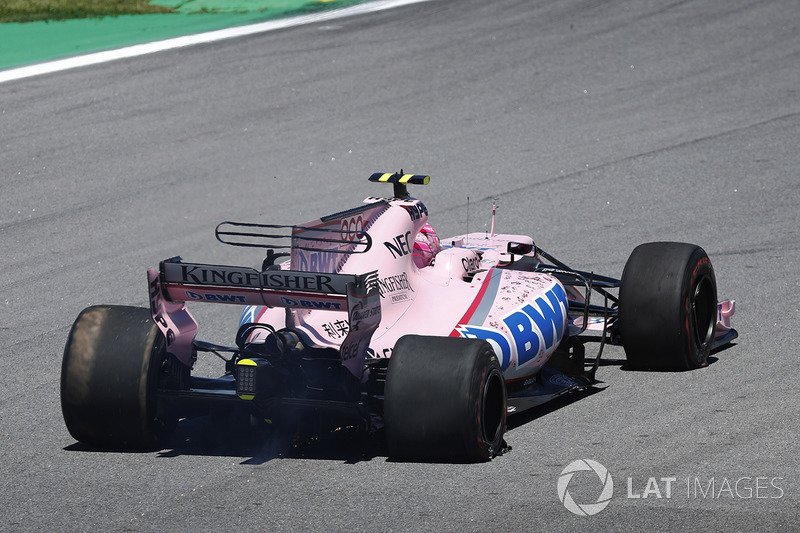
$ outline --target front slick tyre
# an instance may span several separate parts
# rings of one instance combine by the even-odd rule
[[[398,340],[390,358],[385,387],[384,418],[389,457],[393,459],[456,462],[470,462],[487,461],[499,453],[503,445],[503,436],[506,425],[506,391],[504,379],[492,346],[483,340],[409,335]]]
[[[631,254],[624,268],[619,295],[619,332],[629,366],[636,369],[683,371],[705,366],[713,342],[716,319],[717,296],[714,270],[706,252],[699,246],[684,243],[657,242],[639,245]]]
[[[61,379],[61,402],[64,419],[69,432],[76,440],[93,447],[113,449],[155,449],[161,447],[175,428],[177,418],[164,410],[158,401],[156,389],[166,355],[164,338],[152,319],[149,309],[118,306],[94,306],[81,311],[70,332],[63,356]]]

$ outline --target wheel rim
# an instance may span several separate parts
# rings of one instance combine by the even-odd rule
[[[701,279],[697,284],[690,302],[691,313],[691,317],[694,324],[695,339],[696,345],[700,348],[702,354],[710,346],[714,335],[716,308],[716,295],[710,278],[706,276]]]
[[[492,445],[498,440],[498,436],[502,436],[502,432],[505,410],[505,400],[503,392],[503,379],[501,374],[496,371],[492,371],[489,375],[484,386],[482,406],[482,416],[484,423],[482,424],[483,436],[486,442]]]

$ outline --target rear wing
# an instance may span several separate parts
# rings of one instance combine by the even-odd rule
[[[372,333],[377,329],[381,318],[381,305],[377,270],[360,275],[289,270],[269,269],[261,272],[247,267],[184,263],[179,257],[160,262],[159,269],[148,270],[151,311],[154,320],[166,339],[167,351],[189,366],[193,363],[193,341],[198,329],[197,323],[185,307],[185,303],[190,301],[334,311],[348,312],[349,332],[340,349],[342,364],[360,379]]]
[[[327,273],[275,269],[262,272],[246,267],[184,263],[179,258],[160,262],[159,279],[164,297],[173,302],[198,301],[244,305],[263,305],[272,307],[308,308],[347,311],[348,285],[367,287],[371,278],[377,279],[377,271],[362,275]]]

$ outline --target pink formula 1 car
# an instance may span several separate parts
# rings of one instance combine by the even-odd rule
[[[390,457],[454,461],[488,460],[503,450],[507,417],[568,392],[591,388],[605,343],[622,345],[630,368],[686,371],[706,365],[710,351],[731,341],[738,335],[730,325],[734,302],[718,302],[714,270],[703,248],[685,243],[659,242],[637,246],[626,263],[621,280],[570,268],[536,246],[529,236],[486,232],[439,239],[428,223],[428,212],[422,202],[409,196],[406,186],[428,184],[429,177],[401,173],[372,175],[369,181],[394,184],[392,198],[370,197],[360,206],[296,226],[225,222],[216,227],[217,239],[233,246],[264,247],[267,255],[261,268],[190,263],[176,257],[149,271],[150,308],[95,306],[84,310],[74,322],[65,349],[61,379],[61,402],[66,425],[74,438],[92,447],[151,448],[163,446],[181,417],[246,409],[253,421],[335,427],[356,421],[369,431],[384,428]],[[185,306],[187,302],[226,303],[244,307],[234,346],[223,347],[195,339],[199,327]],[[226,362],[221,378],[208,378],[191,375],[199,353],[213,352]],[[597,348],[595,356],[584,353],[587,339]]]

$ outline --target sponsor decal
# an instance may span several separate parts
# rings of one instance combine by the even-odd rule
[[[187,298],[193,300],[197,300],[228,303],[246,303],[246,297],[239,295],[213,294],[201,294],[187,290],[185,293]]]
[[[264,287],[274,289],[283,289],[333,293],[337,292],[331,283],[332,279],[329,275],[299,273],[287,274],[280,271],[272,271],[261,276],[262,284]]]
[[[162,263],[165,271],[165,278],[167,282],[203,285],[254,288],[262,288],[276,290],[282,290],[316,292],[332,294],[346,294],[346,284],[354,280],[352,276],[331,273],[309,272],[282,270],[270,270],[259,273],[253,269],[238,267],[231,267],[176,263]]]
[[[342,363],[353,375],[360,379],[364,371],[364,361],[367,356],[370,342],[373,333],[377,328],[381,318],[381,301],[377,291],[373,290],[362,297],[355,294],[348,295],[348,320],[351,328],[347,336],[343,341],[340,348],[340,355]]]
[[[463,325],[456,328],[461,337],[482,339],[487,341],[492,346],[501,366],[501,370],[504,371],[508,368],[512,359],[512,343],[506,335],[501,331],[496,329],[480,327],[480,326]]]
[[[417,202],[416,204],[410,205],[401,205],[408,213],[412,221],[419,220],[423,215],[427,215],[428,211],[422,202]]]
[[[201,265],[180,264],[180,282],[207,285],[258,286],[259,274],[254,270],[232,269],[221,267],[208,267]]]
[[[479,270],[481,266],[481,258],[476,256],[468,258],[462,258],[461,263],[462,261],[462,266],[465,272],[473,272]]]
[[[288,307],[299,307],[311,309],[336,310],[344,310],[340,302],[331,302],[302,299],[295,299],[281,296],[280,300],[282,304]]]
[[[396,236],[393,241],[386,241],[384,244],[392,254],[392,257],[396,259],[408,255],[411,251],[412,247],[411,242],[411,232],[409,231],[402,235]]]
[[[381,298],[385,298],[386,295],[399,291],[409,291],[414,292],[414,290],[411,286],[406,272],[397,275],[384,277],[378,280],[378,286]],[[401,300],[408,300],[407,296]]]
[[[549,290],[534,301],[535,305],[527,304],[502,317],[503,322],[511,333],[517,353],[517,366],[521,367],[536,359],[541,354],[554,348],[562,338],[566,324],[568,303],[566,293],[560,284],[556,284]]]
[[[503,371],[508,368],[512,360],[516,358],[518,368],[532,362],[540,355],[554,348],[562,338],[566,326],[568,305],[566,293],[560,284],[556,284],[542,296],[538,297],[533,304],[526,304],[504,316],[502,320],[510,333],[510,337],[504,332],[498,329],[472,325],[460,325],[455,328],[460,337],[484,339],[491,344],[497,356]]]
[[[359,353],[359,348],[360,346],[358,342],[346,342],[341,345],[340,351],[340,356],[343,363],[345,363],[358,357]]]
[[[311,252],[304,250],[297,250],[297,269],[313,272],[336,272],[338,263],[341,258],[342,254],[334,252],[324,251],[317,251]]]
[[[329,338],[338,339],[346,337],[349,331],[349,326],[346,320],[336,320],[336,321],[327,323],[322,325],[323,331],[327,334]]]
[[[341,233],[341,240],[351,242],[355,242],[360,241],[363,236],[364,228],[364,221],[361,215],[347,218],[343,218],[340,225]]]
[[[354,310],[351,312],[350,319],[352,321],[359,321],[364,320],[370,317],[380,314],[381,310],[380,305],[374,306],[360,310]]]

